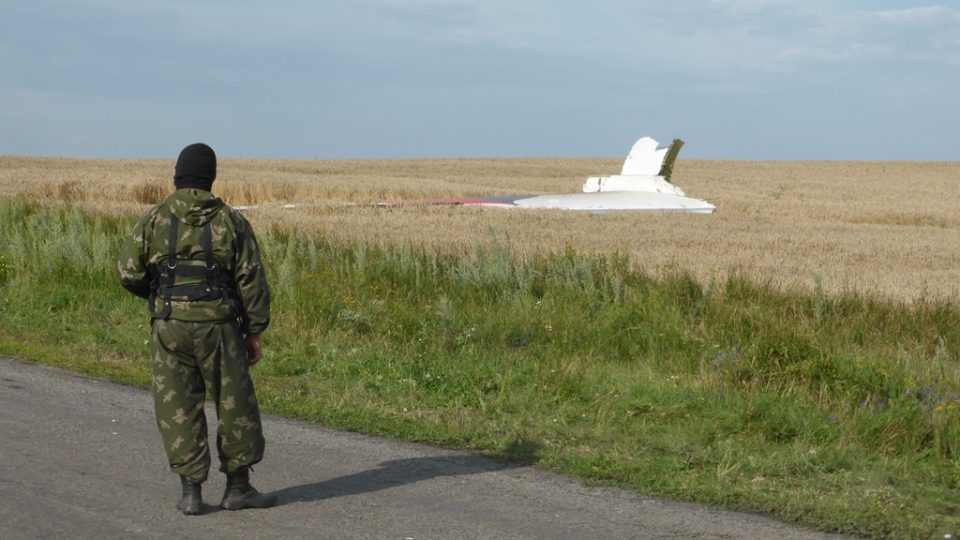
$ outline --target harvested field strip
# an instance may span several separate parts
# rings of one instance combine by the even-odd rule
[[[214,191],[234,205],[262,205],[248,213],[256,225],[314,232],[335,239],[389,245],[419,245],[459,254],[471,251],[478,240],[493,237],[508,240],[519,259],[569,247],[584,253],[628,255],[633,265],[649,273],[686,271],[703,285],[735,272],[786,290],[814,291],[818,284],[828,294],[861,293],[908,303],[923,299],[955,299],[960,278],[960,216],[951,197],[960,183],[960,163],[860,162],[735,162],[679,160],[673,180],[691,196],[708,200],[719,207],[715,216],[696,216],[624,213],[593,215],[572,212],[453,208],[374,208],[369,205],[378,200],[474,195],[542,194],[578,191],[587,175],[617,172],[621,162],[611,159],[510,159],[331,161],[291,161],[223,159]],[[157,160],[86,160],[0,157],[0,196],[69,203],[107,213],[138,213],[171,190],[172,162]],[[281,210],[270,206],[297,202],[297,210]]]

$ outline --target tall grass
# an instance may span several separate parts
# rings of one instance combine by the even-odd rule
[[[960,500],[960,313],[955,303],[935,299],[906,306],[861,295],[788,292],[734,273],[706,284],[682,272],[653,276],[636,271],[626,255],[585,255],[569,248],[519,261],[506,238],[487,238],[465,256],[408,245],[386,246],[329,239],[273,226],[258,233],[274,293],[275,322],[264,338],[265,358],[255,372],[264,409],[339,427],[476,450],[668,496],[766,512],[823,529],[893,537],[922,537],[958,531]],[[146,319],[142,304],[119,289],[113,275],[113,256],[133,220],[85,214],[75,210],[0,200],[0,342],[1,351],[35,357],[128,382],[146,384]]]

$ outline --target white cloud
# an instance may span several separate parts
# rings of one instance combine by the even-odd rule
[[[736,11],[760,11],[802,5],[802,2],[798,0],[711,0],[711,5],[726,7]]]
[[[835,47],[796,47],[783,50],[776,55],[777,60],[790,63],[799,62],[844,62],[867,58],[879,58],[891,53],[891,47],[877,44],[852,43]]]
[[[816,69],[818,65],[835,67],[839,64],[868,71],[877,70],[889,72],[894,65],[951,66],[960,64],[960,12],[940,5],[881,11],[869,10],[870,4],[863,3],[867,9],[858,9],[853,6],[828,9],[815,1],[803,4],[785,0],[711,0],[713,5],[726,8],[741,39],[719,41],[721,50],[738,53],[742,60],[739,65],[746,70],[770,70],[779,72]]]
[[[97,139],[114,149],[116,134],[138,131],[175,134],[186,121],[168,122],[172,111],[185,111],[236,144],[235,154],[263,150],[235,133],[311,133],[306,139],[329,139],[344,156],[352,153],[351,131],[363,149],[369,133],[381,129],[403,133],[414,122],[425,132],[448,133],[453,115],[489,126],[467,137],[422,137],[430,145],[383,147],[385,153],[455,154],[459,148],[489,148],[490,155],[525,147],[537,152],[538,131],[594,133],[630,132],[660,114],[664,125],[687,122],[691,126],[729,124],[731,118],[748,118],[758,131],[774,133],[783,122],[767,126],[787,102],[809,101],[815,111],[825,96],[844,96],[817,123],[841,126],[852,121],[850,108],[865,111],[897,109],[922,132],[958,109],[952,92],[960,83],[960,13],[947,1],[873,0],[693,0],[681,3],[650,0],[527,0],[331,0],[233,1],[143,0],[33,0],[0,8],[0,57],[8,75],[0,85],[0,150],[85,153]],[[146,128],[116,124],[89,137],[90,117],[134,118]],[[500,128],[508,125],[517,133],[500,138]],[[884,103],[879,88],[898,98]],[[277,142],[282,149],[298,141]],[[153,139],[142,148],[160,147]]]
[[[938,5],[897,10],[882,11],[877,13],[878,20],[894,25],[914,27],[923,26],[960,26],[960,12],[946,7]]]

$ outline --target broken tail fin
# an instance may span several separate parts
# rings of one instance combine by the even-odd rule
[[[678,156],[680,150],[684,144],[684,141],[678,138],[675,138],[669,147],[665,156],[658,175],[662,177],[669,182],[673,171],[674,164]]]

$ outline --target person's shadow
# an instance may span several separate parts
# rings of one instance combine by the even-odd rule
[[[364,471],[319,482],[289,487],[272,492],[278,499],[278,506],[295,502],[310,502],[333,498],[377,491],[439,477],[478,474],[522,467],[522,463],[501,462],[486,458],[467,455],[453,455],[392,460],[381,463],[378,468]]]

